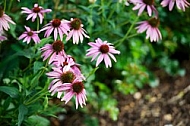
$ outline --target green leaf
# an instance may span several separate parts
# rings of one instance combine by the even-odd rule
[[[32,89],[36,86],[38,85],[40,77],[42,76],[42,71],[39,71],[39,72],[35,74],[35,75],[31,81],[30,85],[31,85],[30,89]]]
[[[39,44],[37,44],[37,47],[41,47],[45,44],[47,44],[52,41],[53,41],[51,37],[47,37],[49,38],[45,38],[41,39],[41,40]]]
[[[28,109],[25,105],[21,104],[19,107],[19,111],[18,120],[18,126],[21,126],[22,123],[26,114],[28,113]]]
[[[115,121],[117,120],[119,112],[119,109],[116,107],[112,107],[110,110],[112,111],[108,111],[111,113],[109,114],[111,118]]]
[[[49,120],[43,117],[37,115],[33,115],[29,117],[27,121],[27,125],[30,126],[34,126],[35,123],[35,126],[49,126],[50,124]]]
[[[182,78],[184,76],[186,72],[185,69],[179,69],[177,72],[177,74],[181,76]]]
[[[43,105],[45,110],[47,107],[48,109],[48,99],[47,94],[44,99]]]
[[[43,62],[35,61],[34,64],[33,71],[35,75],[38,71],[39,70],[43,67]]]
[[[2,86],[0,86],[0,91],[6,93],[7,94],[12,98],[17,98],[19,93],[18,89],[14,87]]]
[[[16,31],[15,33],[16,25],[14,25],[10,23],[9,26],[10,24],[10,30],[9,31],[11,35],[15,38],[17,38],[16,33],[15,35]]]
[[[31,48],[27,49],[26,49],[22,51],[17,52],[17,53],[19,56],[23,56],[30,59],[31,58],[35,55],[32,53],[34,53]]]
[[[107,87],[109,86],[104,83],[99,82],[95,82],[95,85],[102,91],[109,94],[111,92],[110,88]]]
[[[149,85],[153,88],[158,86],[159,84],[159,79],[152,79],[151,81],[150,79]]]
[[[3,107],[6,111],[9,106],[12,100],[11,97],[9,97],[4,101],[3,106]]]

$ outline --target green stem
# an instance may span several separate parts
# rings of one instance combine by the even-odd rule
[[[44,0],[38,0],[38,4],[39,2],[42,6],[44,4]]]
[[[127,37],[128,39],[138,35],[140,34],[138,33],[130,35]]]
[[[39,17],[37,17],[37,31],[39,31],[39,26],[40,22]]]
[[[129,23],[129,21],[126,21],[121,23],[120,23],[116,26],[119,27],[123,27],[121,26],[125,25]]]
[[[45,67],[42,68],[40,72],[39,70],[39,74],[38,72],[35,77],[31,80],[31,84],[29,85],[33,85],[30,87],[30,91],[31,90],[36,87],[38,83],[37,83],[42,75],[43,75],[46,70],[46,68],[48,63],[47,61]]]
[[[104,16],[105,12],[104,5],[104,0],[101,0],[102,13],[102,22],[104,22],[105,14]]]
[[[115,11],[115,7],[114,9],[111,9],[111,11],[108,17],[108,19],[110,19]]]
[[[1,42],[0,44],[0,55],[1,53]]]
[[[10,0],[9,6],[8,9],[9,13],[12,5],[13,0]]]
[[[4,13],[6,9],[6,0],[4,0]]]
[[[48,82],[43,89],[37,93],[27,101],[23,103],[26,105],[28,105],[36,101],[41,98],[48,93],[47,88],[48,90]],[[36,80],[40,80],[38,79],[44,74],[45,70],[46,66],[47,68],[48,62],[47,60],[44,70],[43,68],[41,72],[38,76],[37,74],[38,78],[37,76]],[[30,90],[32,89],[31,87]],[[32,87],[34,87],[33,85]],[[32,86],[32,83],[31,84]]]
[[[121,5],[118,5],[121,3],[117,2],[116,4],[116,8],[112,8],[110,13],[109,14],[108,19],[110,19],[113,15],[117,8],[121,7]],[[111,4],[111,3],[110,2],[110,4]],[[123,7],[122,6],[122,8],[123,8]]]
[[[129,36],[129,34],[137,21],[139,17],[137,16],[136,18],[131,25],[128,30],[124,37],[120,40],[119,41],[115,46],[116,47],[117,47],[125,41],[123,40],[126,40]]]
[[[58,7],[60,3],[60,0],[54,0],[55,5],[54,6],[54,10],[55,10],[53,14],[53,19],[56,18],[56,14],[58,10]]]
[[[92,71],[89,71],[91,72],[87,75],[86,80],[93,74],[97,71],[99,67],[95,67]]]
[[[27,101],[23,103],[26,105],[28,105],[35,102],[39,99],[41,98],[48,93],[47,88],[45,88],[43,89],[32,97]],[[46,87],[46,86],[45,85],[45,87]]]
[[[144,41],[147,43],[147,44],[150,50],[152,58],[153,56],[153,59],[156,55],[155,51],[152,45],[153,44],[149,44],[151,43],[147,40]]]
[[[26,68],[22,70],[23,73],[30,68],[33,64],[32,63],[32,59],[30,57],[29,62],[29,64]]]

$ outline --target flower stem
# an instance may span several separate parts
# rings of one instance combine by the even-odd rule
[[[30,98],[28,101],[24,102],[25,105],[28,105],[35,102],[36,101],[41,98],[48,93],[46,85],[43,89]]]
[[[119,39],[118,43],[114,46],[117,47],[125,41],[123,40],[127,40],[125,39],[129,38],[129,34],[137,21],[139,17],[137,16],[136,18],[131,25],[128,30],[124,37],[120,40]],[[132,36],[131,34],[130,38]]]
[[[39,17],[37,17],[37,31],[39,31],[39,26],[40,22]]]
[[[87,74],[86,80],[93,74],[97,71],[99,67],[95,67],[93,70],[92,69],[88,75]]]
[[[9,13],[12,5],[13,0],[10,0],[9,6],[8,9]]]
[[[150,45],[150,42],[146,40],[145,41],[147,44],[150,50],[151,55],[154,59],[156,56],[156,54],[154,49],[152,45],[151,43]]]
[[[101,0],[102,12],[102,22],[104,22],[104,18],[106,17],[105,13],[104,4],[104,0]]]
[[[4,13],[6,9],[6,0],[4,0]]]

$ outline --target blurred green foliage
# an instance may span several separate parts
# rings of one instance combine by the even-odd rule
[[[90,39],[85,39],[83,43],[78,45],[73,45],[72,42],[65,42],[65,51],[74,57],[77,63],[81,64],[81,70],[87,79],[85,83],[85,88],[87,92],[87,106],[75,111],[80,111],[85,115],[84,124],[89,125],[98,125],[98,119],[93,116],[87,116],[102,113],[109,113],[110,119],[117,120],[117,116],[120,111],[117,106],[117,94],[124,94],[122,95],[132,94],[141,89],[146,85],[153,87],[159,85],[159,80],[153,73],[155,69],[162,69],[172,76],[185,76],[185,71],[181,66],[181,61],[190,59],[190,38],[189,34],[190,30],[190,10],[188,9],[184,12],[174,9],[168,12],[168,8],[162,8],[157,0],[157,8],[159,12],[160,24],[160,28],[163,38],[163,40],[156,43],[152,43],[145,39],[145,33],[137,34],[135,28],[136,22],[149,19],[145,11],[141,16],[137,17],[137,12],[132,10],[133,4],[126,6],[116,0],[109,0],[108,2],[104,0],[98,0],[94,3],[84,0],[37,0],[30,2],[23,0],[19,3],[15,0],[9,0],[6,5],[6,13],[11,16],[17,25],[10,25],[11,29],[7,32],[8,40],[1,43],[0,58],[0,107],[0,125],[28,125],[45,126],[50,125],[49,116],[56,117],[56,113],[66,113],[66,109],[63,107],[62,102],[54,102],[55,97],[48,94],[48,88],[50,81],[45,74],[50,68],[41,58],[41,53],[39,49],[46,43],[52,42],[52,37],[45,38],[40,34],[41,41],[39,45],[30,44],[28,45],[17,39],[20,34],[24,31],[24,25],[36,28],[36,22],[26,21],[26,15],[20,13],[22,6],[32,8],[34,3],[37,3],[45,8],[50,8],[53,10],[50,14],[46,14],[44,23],[40,27],[56,17],[61,19],[63,18],[68,20],[74,16],[81,19],[88,34]],[[102,63],[98,68],[95,68],[95,62],[91,63],[89,59],[85,57],[86,51],[89,47],[87,43],[96,39],[100,38],[114,44],[117,50],[120,50],[121,54],[116,56],[117,62],[113,64],[112,68],[106,69]],[[0,3],[2,6],[6,0]],[[75,109],[74,105],[69,108]]]

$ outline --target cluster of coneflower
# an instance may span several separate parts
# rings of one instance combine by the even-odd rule
[[[45,44],[41,49],[43,61],[47,61],[49,65],[52,65],[52,71],[46,73],[48,77],[52,79],[51,84],[50,82],[49,90],[52,95],[57,94],[57,97],[66,103],[71,100],[72,97],[75,96],[75,101],[76,107],[86,105],[86,91],[83,83],[85,79],[81,71],[80,66],[74,59],[73,56],[66,54],[64,47],[63,38],[66,38],[65,42],[72,39],[73,44],[77,44],[82,43],[84,38],[90,38],[87,34],[86,30],[83,27],[82,21],[78,18],[72,18],[69,20],[64,19],[54,18],[49,23],[42,27],[42,29],[32,30],[29,26],[24,26],[26,31],[18,37],[18,40],[22,40],[28,44],[32,41],[36,44],[40,43],[40,39],[38,34],[44,32],[45,30],[44,37],[50,37],[53,33],[53,42]],[[129,2],[134,4],[135,6],[132,10],[138,10],[139,8],[138,16],[141,15],[145,8],[147,8],[148,15],[151,16],[153,12],[154,17],[146,21],[138,22],[139,26],[136,27],[138,33],[146,32],[146,39],[150,38],[150,41],[158,41],[162,39],[161,33],[158,28],[159,24],[158,12],[154,6],[154,0],[130,0]],[[103,60],[107,68],[112,66],[111,59],[112,59],[116,62],[115,54],[120,54],[120,51],[116,50],[114,46],[110,43],[106,41],[102,41],[99,37],[93,42],[89,42],[88,45],[92,47],[87,50],[86,57],[92,57],[92,61],[97,59],[96,64],[96,68]],[[37,4],[34,4],[34,8],[30,9],[26,7],[22,7],[21,13],[27,14],[26,20],[31,19],[33,23],[38,18],[39,20],[39,24],[43,23],[45,13],[49,13],[53,10],[49,9],[45,9]],[[10,28],[9,23],[16,24],[12,20],[4,11],[2,7],[0,7],[0,41],[4,41],[8,38],[4,35],[4,31],[6,31]],[[186,7],[190,5],[186,0],[163,0],[160,4],[164,7],[168,5],[170,12],[173,8],[175,2],[178,9],[182,9],[184,12]],[[127,2],[124,4],[129,5]]]

